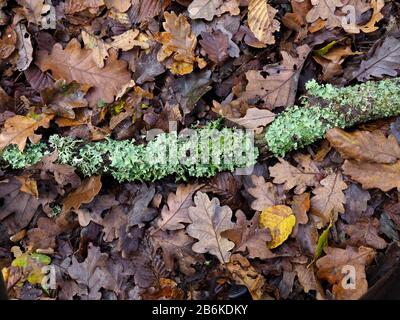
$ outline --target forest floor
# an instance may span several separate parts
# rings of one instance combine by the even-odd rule
[[[399,265],[400,197],[400,117],[370,122],[348,130],[332,129],[327,138],[281,158],[260,156],[251,175],[221,172],[212,177],[177,181],[172,177],[153,182],[120,183],[108,175],[86,177],[72,167],[55,162],[57,157],[50,155],[34,166],[18,170],[2,165],[0,172],[0,265],[11,299],[245,299],[360,299],[386,272]],[[51,134],[79,138],[86,142],[102,140],[109,136],[117,140],[134,139],[139,145],[150,130],[157,129],[167,132],[171,121],[176,121],[178,130],[205,125],[222,117],[225,126],[246,128],[259,133],[269,124],[271,116],[298,102],[305,91],[305,84],[311,79],[341,87],[397,76],[400,70],[400,5],[397,1],[369,0],[312,1],[308,0],[40,0],[0,0],[0,146],[2,150],[14,144],[24,150],[26,143],[46,142]]]

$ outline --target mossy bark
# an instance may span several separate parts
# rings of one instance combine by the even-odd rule
[[[48,144],[29,145],[22,154],[15,145],[10,146],[3,150],[0,158],[4,166],[19,169],[35,164],[44,156],[55,150],[58,152],[58,162],[76,167],[80,172],[87,176],[97,174],[110,174],[119,181],[153,181],[172,174],[182,179],[188,176],[201,177],[209,177],[220,171],[233,171],[238,168],[250,166],[256,162],[258,150],[248,132],[226,128],[216,128],[212,124],[206,128],[193,130],[196,140],[189,136],[178,136],[176,132],[160,135],[145,145],[138,145],[131,141],[117,141],[110,139],[104,141],[84,144],[80,141],[67,137],[51,136]],[[276,156],[283,156],[288,152],[308,145],[323,137],[329,129],[335,127],[345,128],[372,120],[400,115],[400,78],[394,78],[342,88],[336,88],[330,85],[320,85],[311,80],[307,85],[308,93],[300,99],[300,106],[290,106],[274,120],[265,130],[265,137],[261,144]]]

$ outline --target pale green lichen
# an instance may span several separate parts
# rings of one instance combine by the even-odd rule
[[[58,135],[53,135],[49,137],[49,143],[52,148],[56,150],[57,150],[58,156],[58,162],[61,164],[67,164],[71,163],[76,154],[77,145],[78,145],[84,141],[77,139],[72,138],[74,137],[62,137]]]
[[[342,127],[346,124],[344,118],[336,112],[328,108],[323,108],[318,106],[304,107],[295,106],[288,109],[276,118],[268,128],[265,136],[269,150],[277,156],[283,156],[288,152],[308,145],[323,137],[327,130],[334,127]]]
[[[118,141],[109,138],[100,142],[85,143],[81,140],[56,135],[49,137],[49,142],[52,149],[57,151],[58,157],[57,162],[70,165],[78,169],[85,176],[107,173],[111,175],[118,181],[154,181],[170,175],[175,175],[177,179],[185,179],[189,176],[198,177],[209,177],[214,175],[218,172],[227,170],[233,171],[237,168],[245,168],[255,164],[258,154],[258,150],[254,145],[251,135],[241,130],[236,130],[228,128],[216,129],[217,124],[200,129],[187,130],[185,134],[177,134],[176,132],[160,134],[146,144],[140,145],[128,140]],[[31,157],[32,147],[28,147],[24,153],[20,155],[25,159]],[[18,166],[22,168],[27,163],[19,160]],[[12,157],[8,156],[4,161],[9,162]]]
[[[383,80],[377,82],[371,81],[358,85],[342,88],[335,87],[329,84],[321,85],[314,80],[309,81],[306,85],[308,91],[306,96],[301,101],[303,105],[290,107],[275,119],[268,128],[265,135],[268,148],[274,155],[283,156],[288,152],[308,145],[323,137],[328,130],[334,127],[347,128],[356,124],[400,114],[400,80],[396,78]]]
[[[21,169],[35,164],[41,160],[48,152],[46,149],[46,145],[43,143],[34,144],[28,143],[23,153],[20,151],[17,145],[12,144],[5,148],[1,156],[1,157],[11,168],[16,169]]]

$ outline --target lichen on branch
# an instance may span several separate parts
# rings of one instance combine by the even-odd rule
[[[213,122],[204,128],[183,130],[179,135],[175,132],[160,134],[145,144],[138,144],[130,140],[119,141],[108,138],[102,141],[85,143],[84,141],[70,137],[50,136],[48,145],[42,142],[35,145],[29,143],[24,152],[20,152],[16,145],[10,145],[2,151],[0,158],[2,163],[14,169],[21,169],[36,163],[44,156],[57,150],[57,163],[70,165],[76,168],[84,175],[111,174],[117,181],[154,181],[173,174],[178,179],[185,179],[189,176],[196,177],[210,177],[221,171],[233,171],[238,168],[247,168],[256,163],[259,151],[255,145],[252,132],[231,128],[221,128]],[[275,156],[283,156],[288,152],[308,145],[323,137],[328,130],[334,127],[345,128],[376,119],[400,115],[400,77],[375,82],[371,81],[358,85],[342,88],[337,88],[331,85],[319,85],[315,80],[307,83],[307,94],[300,99],[300,105],[289,107],[282,113],[266,128],[264,144]]]
[[[276,156],[283,156],[288,152],[308,145],[323,137],[328,130],[334,127],[345,128],[369,121],[399,115],[400,113],[400,78],[375,81],[370,81],[362,84],[341,88],[335,87],[329,84],[321,85],[314,80],[307,82],[307,93],[301,100],[301,105],[288,108],[274,120],[266,130],[265,136],[268,149]]]

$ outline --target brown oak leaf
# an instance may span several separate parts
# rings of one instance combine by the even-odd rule
[[[220,207],[218,198],[214,198],[210,201],[207,194],[198,191],[194,198],[195,207],[189,207],[189,215],[192,222],[187,228],[187,231],[190,236],[199,240],[192,247],[193,251],[200,253],[205,253],[207,252],[216,256],[222,264],[228,263],[234,243],[223,237],[221,233],[226,230],[232,229],[234,225],[231,220],[232,212],[228,206]]]
[[[298,85],[299,76],[305,61],[312,48],[307,45],[303,45],[297,48],[298,57],[294,57],[285,51],[281,51],[282,59],[282,63],[277,66],[266,66],[262,71],[252,70],[246,72],[246,76],[248,83],[244,92],[237,98],[242,101],[244,100],[251,104],[253,104],[258,101],[262,101],[265,107],[271,110],[276,107],[281,106],[289,106],[294,104]]]
[[[344,228],[345,233],[351,237],[345,243],[352,246],[366,246],[377,249],[382,249],[386,248],[387,244],[385,240],[378,235],[379,231],[380,223],[378,219],[374,218],[373,219],[363,218],[358,221],[357,223],[349,225],[345,225]]]
[[[246,216],[240,209],[236,213],[236,223],[233,228],[223,232],[222,235],[232,240],[235,244],[234,252],[245,252],[247,249],[249,258],[254,258],[267,259],[276,256],[267,248],[266,243],[272,240],[269,230],[265,228],[261,229],[259,227],[259,212],[256,213],[251,220],[247,220]]]
[[[172,73],[182,75],[188,74],[192,72],[196,61],[202,64],[203,62],[200,58],[196,58],[194,54],[194,50],[197,44],[197,38],[192,32],[191,27],[186,18],[181,13],[178,17],[175,13],[164,12],[165,21],[163,24],[165,31],[157,34],[155,39],[163,44],[163,46],[159,52],[157,58],[161,62],[172,56],[172,61],[166,64],[167,68],[171,70]]]
[[[23,116],[21,115],[16,115],[10,118],[5,121],[4,127],[0,134],[0,150],[11,144],[16,144],[21,152],[25,147],[27,139],[34,143],[38,142],[42,136],[33,133],[40,127],[48,128],[50,122],[54,116],[53,114],[41,114],[34,117]]]
[[[184,185],[182,184],[177,187],[176,193],[170,193],[168,197],[167,204],[162,208],[160,221],[159,219],[158,223],[159,229],[166,230],[176,230],[181,229],[186,227],[183,223],[189,223],[192,221],[189,217],[189,207],[193,205],[193,194],[203,186],[196,184],[192,184]]]
[[[248,190],[246,191],[256,199],[251,203],[251,209],[258,211],[262,211],[266,208],[274,205],[279,204],[279,198],[277,193],[276,186],[269,182],[265,181],[264,177],[260,176],[252,175],[251,178],[254,187],[246,189]]]
[[[354,180],[362,184],[363,189],[367,189],[378,188],[383,191],[386,192],[394,188],[400,189],[400,160],[393,164],[384,164],[365,162],[359,162],[352,160],[346,160],[343,166],[342,165],[344,175],[348,175]]]
[[[332,291],[336,299],[341,300],[352,300],[359,299],[368,289],[368,283],[366,279],[365,266],[372,262],[376,254],[374,249],[362,246],[357,249],[352,247],[348,247],[345,249],[329,247],[325,248],[326,255],[315,262],[318,269],[317,276],[321,279],[327,280],[331,284],[333,285]]]
[[[229,55],[228,51],[229,47],[229,36],[221,31],[217,30],[212,33],[202,32],[201,35],[202,39],[199,42],[206,53],[209,59],[214,62],[218,65],[223,63],[224,61],[228,59]]]
[[[345,196],[343,192],[347,187],[346,183],[345,183],[340,172],[331,174],[322,180],[320,181],[321,185],[313,190],[314,195],[311,199],[311,212],[318,228],[322,228],[332,220],[336,221],[338,213],[344,213]]]
[[[400,159],[400,146],[395,137],[391,135],[387,138],[383,132],[377,130],[372,132],[364,131],[347,132],[343,130],[335,128],[328,131],[326,137],[330,143],[341,155],[344,159],[353,159],[361,162],[363,161],[381,163],[394,163]]]
[[[284,184],[283,186],[284,190],[289,190],[296,187],[294,191],[297,194],[302,194],[308,186],[318,186],[318,175],[320,174],[319,170],[311,160],[309,156],[303,156],[296,159],[300,160],[299,167],[294,167],[288,162],[282,159],[279,159],[280,163],[279,163],[274,166],[269,168],[270,174],[274,178],[273,183]]]
[[[67,195],[63,202],[63,206],[62,211],[67,212],[73,209],[78,209],[83,204],[90,203],[99,192],[102,186],[101,180],[101,176],[91,176],[83,181],[81,185],[76,189]]]
[[[36,62],[42,71],[52,70],[51,71],[55,79],[64,79],[69,82],[76,81],[82,84],[87,84],[93,87],[87,96],[90,105],[95,105],[101,100],[107,103],[114,102],[114,97],[121,89],[125,85],[131,80],[130,73],[127,69],[127,62],[117,59],[117,54],[114,50],[110,50],[110,56],[107,60],[103,69],[99,68],[91,57],[91,50],[86,49],[82,49],[80,44],[77,39],[72,39],[64,49],[60,43],[55,44],[50,54],[46,51],[39,51]]]

